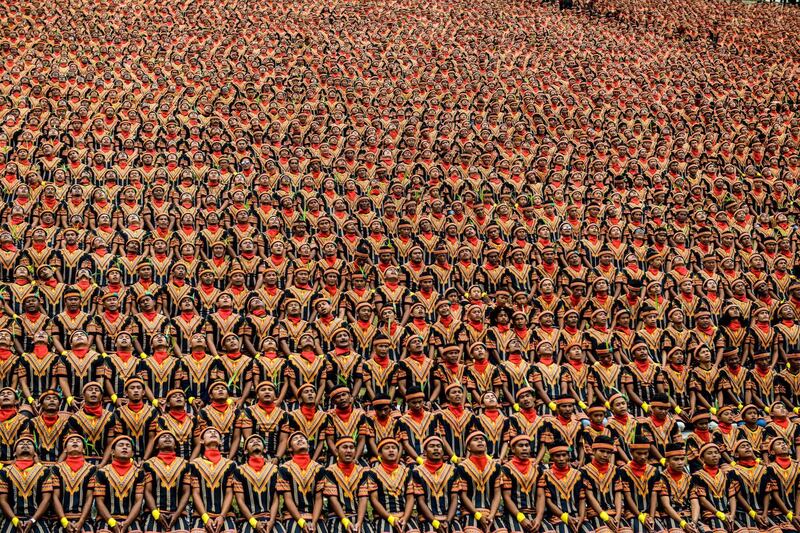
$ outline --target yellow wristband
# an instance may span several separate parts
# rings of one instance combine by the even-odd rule
[[[710,410],[709,410],[712,415],[716,415],[718,410],[717,409],[716,407],[711,407]]]
[[[298,528],[299,526],[302,530],[306,524],[306,521],[302,518],[300,518],[297,522]]]
[[[721,511],[717,511],[715,514],[715,515],[719,520],[724,522],[726,519],[726,514]]]
[[[230,405],[234,404],[235,400],[232,398],[227,398],[226,401],[227,404]]]
[[[434,529],[439,529],[439,528],[441,524],[437,519],[434,519],[431,524],[432,525]]]
[[[145,359],[147,358],[147,354],[143,352],[140,353],[140,357],[141,359]]]
[[[749,517],[755,519],[757,515],[757,513],[755,510],[751,509],[748,513]]]
[[[646,522],[648,516],[647,513],[639,513],[638,518],[639,522],[643,524]]]
[[[474,513],[474,517],[476,521],[480,521],[483,516],[481,512],[477,511]]]
[[[394,516],[390,515],[387,520],[389,523],[389,524],[393,526],[395,523],[397,519]]]
[[[568,513],[565,512],[561,514],[560,518],[563,523],[567,524],[569,521],[569,517]]]
[[[456,464],[460,461],[459,460],[458,456],[454,454],[451,458],[451,462],[454,464]]]
[[[66,356],[67,355],[67,351],[65,350],[61,352],[62,357],[63,356]]]
[[[675,406],[674,410],[675,414],[679,415],[683,412],[681,408],[679,406]]]
[[[153,510],[152,510],[151,514],[154,520],[159,520],[161,514],[159,509],[155,509]]]
[[[159,405],[159,400],[157,399],[153,399],[152,402],[151,402],[154,407],[158,407]]]
[[[108,354],[106,352],[102,352],[101,355],[102,358],[108,358]]]
[[[27,401],[29,404],[33,404],[35,402],[35,398],[34,400],[33,396],[29,396],[27,397]]]
[[[686,520],[682,520],[679,522],[679,526],[681,529],[685,529],[688,524]]]
[[[649,408],[650,408],[649,404],[646,402],[642,402],[641,406],[642,410],[646,413],[649,412]]]
[[[520,512],[518,512],[516,516],[516,520],[520,523],[524,522],[526,519],[526,517],[524,513]]]
[[[667,465],[666,464],[666,458],[662,457],[659,461],[659,463],[663,466]]]
[[[604,405],[607,408],[605,409],[610,409],[611,405],[610,407],[610,402],[606,401],[605,400]]]
[[[66,517],[62,517],[60,520],[60,523],[63,528],[65,528],[69,525],[69,521]]]
[[[790,521],[792,521],[794,517],[794,513],[791,511],[790,511],[786,514],[786,518]]]
[[[113,528],[114,527],[117,525],[117,521],[112,517],[107,522],[108,525]]]
[[[17,527],[20,523],[20,521],[18,517],[14,516],[13,518],[12,516],[11,522],[14,527]]]
[[[728,464],[732,467],[737,465],[736,461],[732,461]]]
[[[207,513],[203,513],[201,516],[201,519],[204,524],[207,524],[210,519],[209,515]]]
[[[345,518],[341,520],[342,525],[345,529],[349,527],[351,525],[351,521],[346,517]]]
[[[258,522],[256,518],[255,517],[251,517],[248,521],[249,525],[253,528],[255,529],[258,525]]]
[[[606,511],[602,511],[599,516],[603,522],[607,522],[610,520],[610,516],[609,515]]]
[[[587,407],[586,403],[582,401],[579,401],[578,404],[580,408],[580,409],[585,410]]]
[[[416,460],[417,464],[422,465],[424,464],[424,460],[421,456],[417,456]]]
[[[72,405],[72,404],[74,401],[74,396],[69,396],[66,398],[66,402],[68,406]]]
[[[191,396],[188,398],[188,402],[190,405],[194,403],[195,399],[195,397]]]
[[[112,394],[110,398],[112,403],[116,403],[118,399],[118,395],[114,393],[115,394]]]
[[[548,406],[551,411],[556,411],[557,406],[555,402],[551,401],[552,402],[549,402]]]
[[[514,403],[513,406],[513,408],[515,412],[519,412],[521,408],[519,404],[518,403]]]
[[[737,405],[737,409],[741,411],[743,407],[743,405],[740,401]]]

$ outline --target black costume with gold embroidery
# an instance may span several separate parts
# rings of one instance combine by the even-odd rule
[[[189,473],[192,490],[199,490],[207,514],[212,518],[220,516],[226,493],[233,490],[236,470],[236,464],[222,456],[216,464],[202,456],[190,462]],[[236,529],[233,516],[228,514],[224,519],[221,531],[232,531]],[[195,515],[191,521],[191,529],[204,529],[204,524],[195,509]]]
[[[189,472],[189,463],[179,455],[168,462],[157,456],[149,459],[143,463],[144,480],[145,484],[150,483],[153,497],[155,501],[155,508],[166,515],[172,516],[177,510],[181,497],[182,487],[191,482]],[[175,521],[171,531],[179,532],[188,531],[190,525],[187,511],[185,508],[181,515]],[[161,532],[165,529],[148,513],[143,519],[144,531],[153,532]]]
[[[23,522],[32,518],[40,504],[44,493],[52,493],[52,482],[50,468],[40,463],[35,463],[23,470],[16,464],[7,465],[0,473],[0,494],[6,495],[10,506],[19,520]],[[37,533],[47,533],[48,530],[44,521],[33,523],[29,531]],[[12,524],[10,520],[4,517],[1,532],[10,533],[16,529]]]
[[[132,511],[138,495],[143,495],[145,477],[144,472],[133,465],[121,476],[115,469],[113,465],[109,464],[96,471],[92,487],[95,499],[102,499],[112,518],[121,523],[127,519]],[[96,531],[113,531],[105,520],[98,516],[96,520]],[[130,526],[129,531],[133,532],[142,530],[137,520]]]

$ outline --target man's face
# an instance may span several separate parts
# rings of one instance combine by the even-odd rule
[[[513,451],[514,455],[520,459],[525,460],[530,458],[531,450],[531,445],[529,441],[523,439],[516,443],[513,447]]]
[[[559,451],[551,455],[551,460],[556,466],[560,468],[564,468],[568,463],[569,459],[569,454],[565,451]]]
[[[67,454],[73,454],[77,453],[84,454],[84,445],[83,441],[80,437],[74,436],[67,439],[65,443],[64,449]]]
[[[160,436],[158,440],[157,445],[159,449],[175,449],[176,441],[174,436],[168,433]]]
[[[347,464],[351,464],[355,458],[356,448],[354,444],[349,442],[345,442],[339,446],[337,451],[338,457],[343,463]]]
[[[631,455],[633,460],[639,464],[643,464],[647,462],[649,455],[649,449],[635,449],[631,451]]]
[[[429,442],[425,448],[426,457],[432,461],[438,461],[442,459],[443,455],[443,447],[441,442],[435,440],[430,442]]]
[[[380,451],[380,455],[383,462],[391,463],[395,463],[399,459],[400,453],[400,449],[395,443],[389,443],[382,446]]]
[[[136,382],[129,385],[126,390],[126,394],[129,400],[137,402],[141,400],[144,394],[144,387],[140,383]]]
[[[57,411],[59,407],[60,403],[60,399],[57,395],[53,394],[47,394],[42,400],[42,406],[44,410],[50,412]]]
[[[301,453],[308,450],[309,446],[308,441],[305,436],[298,434],[293,436],[290,443],[293,453]]]
[[[606,449],[598,448],[600,449],[594,450],[594,457],[597,462],[601,464],[607,464],[610,462],[613,452]]]
[[[113,451],[114,457],[122,459],[130,459],[133,454],[133,450],[131,442],[126,439],[123,439],[115,444]]]

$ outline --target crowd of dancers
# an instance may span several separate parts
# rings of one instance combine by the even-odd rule
[[[800,12],[789,7],[710,0],[594,0],[563,12],[553,3],[491,0],[277,1],[9,0],[0,14],[0,532],[389,533],[790,531],[800,528],[800,272],[797,223],[800,186]]]

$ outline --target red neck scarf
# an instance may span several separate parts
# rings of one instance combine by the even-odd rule
[[[58,420],[59,418],[58,413],[52,415],[47,413],[43,412],[41,416],[45,424],[48,428],[52,427]]]
[[[155,359],[158,364],[162,364],[166,360],[169,355],[167,351],[162,349],[163,350],[158,350],[154,351],[153,356],[154,360]]]
[[[351,475],[355,468],[355,463],[346,464],[341,462],[337,462],[337,464],[344,474],[349,477]]]
[[[102,404],[98,403],[98,404],[93,406],[85,403],[83,407],[83,411],[88,415],[95,417],[100,417],[102,414]]]
[[[713,477],[716,477],[717,473],[718,473],[719,469],[718,467],[712,467],[705,465],[704,464],[703,468],[705,471]]]
[[[0,422],[4,422],[8,420],[17,414],[17,410],[14,406],[9,408],[0,408]]]
[[[570,470],[570,466],[568,464],[563,468],[556,465],[552,464],[550,468],[557,479],[561,480],[568,474]]]
[[[81,468],[82,468],[85,463],[85,459],[83,455],[78,456],[67,456],[64,461],[70,468],[73,472],[77,472]]]
[[[435,474],[443,465],[442,461],[437,461],[435,462],[425,458],[423,465],[431,474]]]
[[[706,430],[695,429],[694,433],[697,436],[704,442],[702,443],[706,443],[710,442],[711,438],[710,431]]]
[[[223,413],[228,409],[229,405],[226,401],[212,401],[211,403],[211,407],[218,411],[218,412]]]
[[[353,410],[352,406],[345,409],[341,409],[336,407],[334,411],[339,418],[346,423],[348,422],[350,417],[352,414]]]
[[[127,405],[132,411],[137,412],[141,411],[144,407],[144,402],[142,401],[135,402],[131,401],[129,401]]]
[[[639,477],[643,477],[645,474],[647,466],[647,463],[640,465],[632,460],[629,464],[630,469],[635,476]]]
[[[389,360],[388,356],[381,357],[377,353],[373,355],[373,360],[374,360],[384,369],[388,367],[389,365],[390,360]]]
[[[119,476],[123,476],[133,467],[133,463],[130,459],[125,461],[115,458],[112,461],[112,467]]]
[[[316,414],[317,410],[315,405],[301,405],[300,410],[303,415],[307,421],[311,421]]]
[[[39,359],[43,359],[49,352],[48,346],[43,344],[36,344],[33,349],[34,355]]]
[[[381,462],[381,465],[385,471],[386,472],[390,474],[392,474],[399,466],[400,465],[396,462],[392,463],[385,462]]]
[[[309,464],[311,460],[309,453],[299,453],[292,456],[292,460],[303,470],[305,470]]]
[[[265,459],[261,456],[250,456],[248,459],[248,463],[255,471],[260,472],[265,464]]]
[[[208,460],[214,464],[218,464],[221,459],[221,452],[217,449],[206,449],[204,453],[204,458]]]
[[[512,457],[510,462],[512,463],[517,470],[526,475],[531,465],[531,460],[527,459],[523,460],[516,457]]]
[[[787,456],[775,456],[775,461],[780,467],[784,469],[788,468],[791,464],[791,457]]]
[[[679,471],[674,471],[671,467],[666,469],[670,477],[675,481],[679,481],[682,477],[684,473],[685,472]]]
[[[477,466],[480,471],[484,470],[488,462],[488,458],[485,454],[483,455],[473,455],[468,458],[475,466]]]
[[[594,459],[592,461],[592,465],[594,465],[597,470],[602,474],[604,474],[608,471],[610,467],[610,463],[601,464]]]
[[[170,409],[169,413],[174,419],[181,423],[185,421],[188,415],[187,411],[177,408],[179,409]]]
[[[25,470],[29,468],[34,464],[34,460],[32,459],[17,459],[14,463],[18,468],[20,470]]]
[[[160,451],[156,456],[169,466],[176,458],[176,453],[173,451]]]

